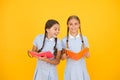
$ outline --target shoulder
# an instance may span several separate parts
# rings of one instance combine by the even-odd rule
[[[67,37],[66,36],[62,38],[62,42],[66,42]]]
[[[87,38],[84,34],[83,36],[83,39],[86,40],[87,40]]]
[[[57,38],[57,42],[61,42],[60,39]]]
[[[44,38],[44,34],[39,34],[34,38],[36,39],[40,39]]]
[[[57,44],[61,44],[61,40],[57,38]]]
[[[85,44],[88,44],[88,40],[86,36],[83,36],[83,40]]]

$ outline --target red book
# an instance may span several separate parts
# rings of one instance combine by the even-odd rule
[[[49,51],[45,52],[35,53],[37,52],[30,51],[29,54],[29,56],[36,57],[36,56],[39,57],[45,57],[46,56],[48,58],[53,58],[54,55]]]

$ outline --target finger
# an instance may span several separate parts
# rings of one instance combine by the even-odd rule
[[[42,57],[38,57],[38,59],[42,60]]]
[[[26,51],[29,53],[30,53],[30,50]]]

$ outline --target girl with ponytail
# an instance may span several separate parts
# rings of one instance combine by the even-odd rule
[[[40,57],[36,56],[37,60],[37,63],[34,76],[34,80],[58,80],[56,68],[56,65],[59,64],[60,60],[60,57],[62,48],[60,40],[57,39],[57,35],[59,34],[59,29],[60,27],[58,21],[51,19],[47,21],[45,25],[45,34],[41,34],[37,36],[33,42],[33,46],[32,51],[33,51],[39,54],[41,52],[50,51],[54,56],[55,57],[48,59],[45,55],[44,57]],[[30,54],[30,51],[29,52]]]
[[[80,23],[80,20],[78,16],[74,15],[73,15],[69,17],[67,21],[67,35],[66,37],[62,39],[62,45],[63,51],[62,49],[62,54],[61,58],[62,60],[67,59],[65,72],[64,76],[64,80],[90,80],[87,70],[85,62],[84,57],[88,57],[87,58],[91,55],[89,55],[89,51],[84,54],[81,58],[76,59],[76,60],[69,55],[68,56],[67,51],[72,52],[72,55],[74,52],[74,55],[78,55],[78,53],[84,49],[89,47],[88,42],[86,37],[82,35]],[[80,30],[80,34],[78,33]]]

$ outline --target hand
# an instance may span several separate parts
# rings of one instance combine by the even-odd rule
[[[39,54],[37,52],[28,50],[28,55],[31,57],[36,57],[37,59],[37,55],[35,54]]]
[[[63,60],[69,57],[69,56],[64,53],[65,54],[63,54],[61,59]]]
[[[29,57],[34,57],[30,54],[31,50],[30,50],[27,51]]]
[[[31,51],[32,50],[28,50],[27,53],[30,53]]]
[[[90,53],[88,52],[84,54],[84,57],[89,58],[90,57]]]
[[[49,59],[46,57],[46,55],[43,57],[38,57],[38,59],[43,61],[48,62]]]

